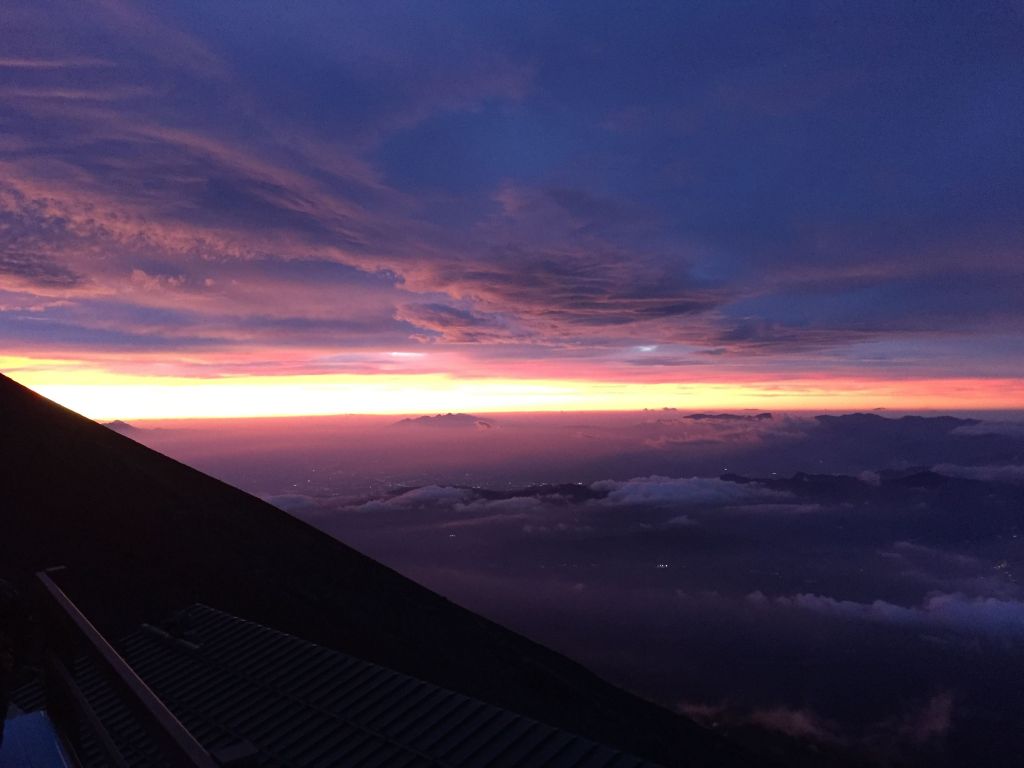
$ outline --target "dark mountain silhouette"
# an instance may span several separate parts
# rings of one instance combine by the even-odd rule
[[[470,414],[460,413],[448,413],[431,416],[409,417],[396,422],[393,426],[401,426],[406,427],[413,426],[420,427],[488,429],[493,427],[493,422]]]
[[[114,431],[63,408],[0,375],[0,509],[3,515],[0,539],[0,575],[27,591],[34,571],[58,564],[69,566],[62,586],[108,636],[118,637],[142,621],[154,621],[198,601],[491,702],[670,765],[752,765],[717,734],[602,681],[581,666],[490,621],[457,606],[267,503],[159,454]]]
[[[116,432],[129,435],[143,431],[142,429],[124,421],[120,420],[115,420],[113,421],[104,423],[103,425]]]
[[[698,413],[685,416],[682,418],[699,421],[709,420],[710,421],[764,421],[773,419],[773,415],[768,412],[764,412],[753,415],[749,414],[734,414],[722,413],[716,414]]]
[[[949,416],[903,416],[899,418],[889,418],[872,413],[854,413],[841,415],[821,415],[814,417],[820,425],[830,431],[852,434],[870,433],[873,437],[882,434],[901,435],[912,434],[924,438],[933,438],[946,435],[956,428],[980,424],[978,419],[966,419]]]

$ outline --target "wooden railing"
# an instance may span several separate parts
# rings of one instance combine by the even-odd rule
[[[74,658],[86,653],[119,695],[171,768],[217,768],[221,764],[210,755],[118,653],[56,583],[51,576],[64,570],[61,566],[37,573],[46,612],[44,631],[47,648],[45,653],[47,707],[55,723],[74,745],[82,726],[87,727],[113,766],[125,768],[129,765],[72,675]]]

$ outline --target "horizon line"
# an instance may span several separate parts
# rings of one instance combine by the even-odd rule
[[[16,371],[8,377],[49,399],[94,420],[173,421],[211,419],[267,419],[354,416],[422,416],[448,413],[503,414],[659,412],[673,410],[689,413],[712,412],[839,413],[880,411],[913,413],[1018,411],[1024,409],[1024,379],[871,380],[833,377],[741,382],[684,381],[651,383],[530,379],[462,379],[448,375],[388,376],[295,376],[204,379],[128,376],[106,373],[32,372]]]

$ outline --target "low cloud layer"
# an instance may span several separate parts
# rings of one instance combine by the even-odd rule
[[[759,501],[782,500],[786,495],[768,490],[755,483],[743,484],[712,478],[675,478],[652,476],[645,478],[637,478],[622,482],[607,480],[591,484],[593,489],[607,494],[601,502],[610,505],[640,505],[671,506],[744,504]]]
[[[768,597],[759,591],[749,594],[748,599],[753,605],[768,605],[812,611],[832,617],[956,631],[966,633],[978,633],[998,635],[1024,635],[1024,602],[987,597],[969,597],[960,593],[930,595],[920,606],[901,606],[882,600],[864,603],[814,594]]]
[[[967,478],[987,482],[1024,483],[1024,465],[978,466],[964,466],[952,464],[939,464],[933,468],[935,472],[953,477]],[[1024,430],[1019,435],[1024,438]]]
[[[370,501],[356,508],[359,512],[372,513],[391,510],[410,510],[436,508],[451,508],[458,504],[464,503],[473,498],[473,492],[469,489],[462,488],[442,487],[433,485],[413,489],[387,499]]]
[[[1024,748],[1020,730],[1005,727],[1024,706],[1018,681],[1024,674],[1024,593],[1019,582],[1024,484],[1006,481],[1024,453],[1024,442],[1009,430],[986,435],[961,432],[985,420],[850,414],[819,418],[775,413],[771,419],[690,419],[688,412],[656,410],[637,413],[503,415],[492,429],[477,429],[471,416],[465,429],[396,427],[394,417],[356,417],[139,430],[134,437],[261,494],[334,536],[450,598],[578,659],[612,681],[702,718],[729,732],[798,740],[828,765],[852,754],[875,764],[932,768],[938,765],[1000,766]],[[658,436],[672,436],[673,444],[650,445]]]

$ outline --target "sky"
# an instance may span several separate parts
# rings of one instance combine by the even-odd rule
[[[544,2],[158,2],[11,0],[0,23],[0,371],[95,418],[275,415],[302,413],[557,410],[654,407],[929,408],[1024,406],[1024,66],[1024,12],[1019,2]]]

